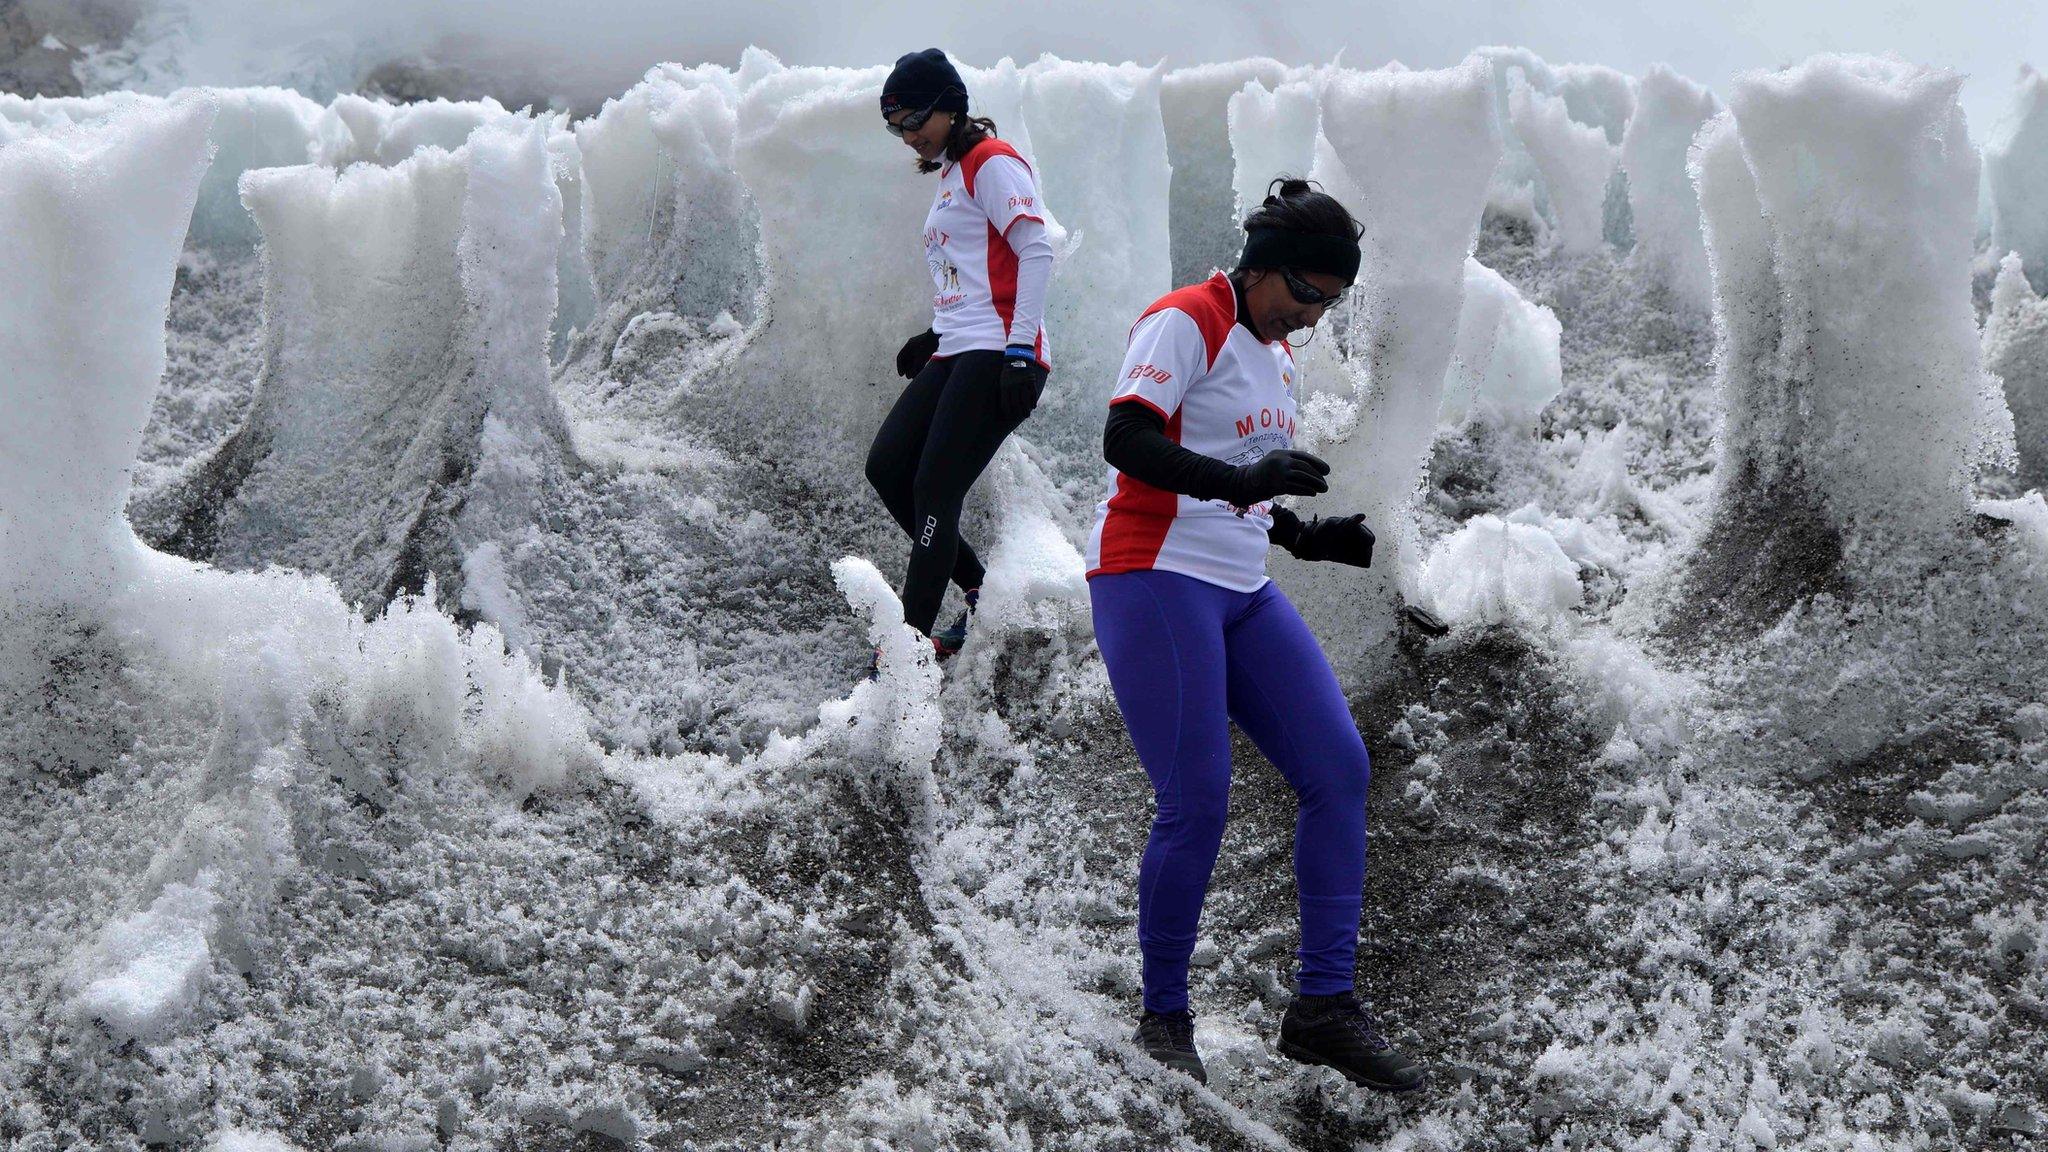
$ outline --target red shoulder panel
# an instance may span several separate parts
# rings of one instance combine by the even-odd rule
[[[981,166],[994,156],[1009,156],[1024,164],[1028,172],[1029,166],[1010,144],[996,137],[988,137],[972,148],[960,162],[964,186],[969,196],[973,196],[976,176]]]
[[[1139,321],[1165,309],[1178,309],[1194,319],[1204,338],[1207,355],[1207,367],[1212,367],[1236,321],[1236,294],[1226,275],[1218,273],[1206,281],[1174,290],[1156,301],[1140,316]]]

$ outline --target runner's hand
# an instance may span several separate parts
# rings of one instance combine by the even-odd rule
[[[1277,449],[1267,453],[1254,463],[1237,468],[1232,503],[1244,508],[1280,495],[1316,495],[1327,491],[1329,467],[1324,461],[1307,452],[1290,449]]]
[[[1375,535],[1363,523],[1363,513],[1339,518],[1313,518],[1302,526],[1290,550],[1297,557],[1306,561],[1333,561],[1359,567],[1370,567]]]
[[[930,329],[908,340],[896,356],[896,368],[899,375],[907,379],[915,377],[925,366],[938,347],[940,338]]]
[[[1004,417],[1013,424],[1021,424],[1033,411],[1041,395],[1048,373],[1031,355],[1028,349],[1012,347],[1007,353],[999,383],[1001,403]]]

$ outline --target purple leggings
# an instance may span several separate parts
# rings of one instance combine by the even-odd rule
[[[1298,988],[1305,995],[1330,995],[1352,989],[1365,868],[1368,755],[1331,667],[1295,608],[1271,581],[1254,592],[1237,592],[1175,572],[1143,570],[1094,577],[1089,581],[1096,637],[1132,741],[1153,785],[1157,811],[1140,869],[1138,931],[1143,961],[1144,1007],[1155,1012],[1177,1012],[1188,1005],[1187,974],[1205,893],[1222,840],[1231,774],[1228,721],[1236,721],[1299,795],[1294,857],[1301,931]]]

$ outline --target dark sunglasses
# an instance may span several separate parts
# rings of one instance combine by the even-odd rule
[[[1278,270],[1292,297],[1299,303],[1305,305],[1314,305],[1333,306],[1341,301],[1348,289],[1340,289],[1335,293],[1326,295],[1288,269],[1280,268]]]
[[[914,132],[922,128],[935,112],[937,103],[945,98],[948,93],[941,93],[931,104],[921,110],[912,112],[904,116],[900,122],[888,122],[885,117],[885,130],[894,136],[900,138],[909,132]]]

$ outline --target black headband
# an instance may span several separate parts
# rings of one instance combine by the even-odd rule
[[[1355,282],[1361,261],[1361,250],[1355,241],[1344,237],[1306,233],[1277,228],[1266,227],[1249,229],[1246,243],[1238,263],[1240,270],[1280,268],[1333,275],[1350,284]]]

